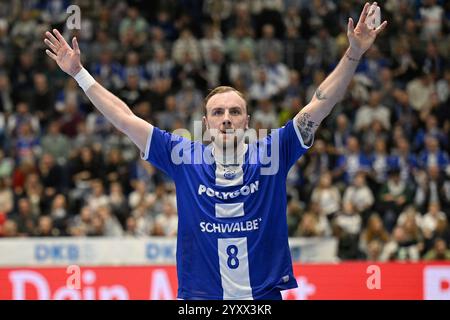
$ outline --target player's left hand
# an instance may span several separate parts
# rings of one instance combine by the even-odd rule
[[[387,21],[385,21],[378,26],[378,27],[374,29],[370,29],[365,23],[366,19],[372,16],[374,12],[369,13],[369,9],[372,4],[366,3],[362,11],[357,24],[354,28],[354,23],[352,18],[349,18],[348,24],[347,35],[349,40],[351,52],[356,53],[360,57],[368,50],[375,40],[377,36],[387,25]],[[378,3],[374,2],[375,6]]]

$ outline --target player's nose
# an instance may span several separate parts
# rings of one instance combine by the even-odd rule
[[[224,120],[223,118],[222,124],[224,128],[231,128],[232,126],[232,124],[230,120],[226,118]]]

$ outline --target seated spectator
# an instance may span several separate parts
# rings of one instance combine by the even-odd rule
[[[167,199],[164,203],[163,211],[157,214],[155,218],[155,222],[153,235],[171,237],[177,236],[178,218],[176,208],[173,202]]]
[[[301,218],[301,220],[296,231],[294,235],[294,237],[316,237],[320,236],[320,234],[318,230],[318,224],[317,217],[314,213],[310,212],[305,212]]]
[[[57,163],[61,164],[65,163],[68,157],[70,149],[68,147],[70,144],[68,137],[60,133],[60,124],[56,121],[52,121],[49,125],[47,129],[47,134],[44,135],[41,140],[42,152],[49,154],[55,159]]]
[[[381,260],[384,261],[415,261],[419,260],[420,256],[419,249],[416,243],[415,243],[408,238],[404,229],[402,226],[397,226],[393,231],[391,240],[384,247]]]
[[[50,198],[54,196],[56,192],[61,191],[65,192],[66,179],[64,170],[61,166],[56,163],[54,157],[48,153],[44,153],[41,158],[38,165],[38,171],[41,183],[44,189],[43,192],[45,196]],[[63,157],[64,161],[67,159]]]
[[[400,174],[401,180],[408,184],[413,181],[413,176],[418,167],[416,156],[410,150],[410,144],[406,138],[403,137],[396,141],[397,147],[391,153],[389,160],[389,166],[391,170],[395,170],[400,169]]]
[[[408,184],[400,178],[400,170],[395,168],[389,170],[389,177],[386,183],[381,188],[379,193],[378,200],[375,206],[378,211],[383,213],[383,221],[390,232],[393,228],[401,211],[413,200],[413,193],[414,191],[409,184]]]
[[[434,165],[429,167],[427,171],[420,171],[416,176],[417,183],[417,187],[414,200],[415,204],[422,210],[420,211],[425,211],[428,207],[431,202],[438,202],[441,207],[445,213],[450,207],[450,193],[448,192],[449,184],[448,180],[445,176],[441,174],[438,165]]]
[[[431,98],[431,96],[435,91],[435,85],[433,81],[432,76],[429,72],[422,70],[418,77],[410,80],[407,84],[406,89],[409,99],[411,106],[418,114],[428,109]]]
[[[376,138],[374,145],[374,151],[370,157],[369,162],[370,160],[372,169],[370,173],[370,177],[374,183],[374,188],[376,194],[381,187],[386,182],[388,178],[389,160],[389,154],[388,156],[386,141],[381,138]]]
[[[255,110],[251,119],[253,123],[252,126],[253,128],[272,129],[276,129],[278,126],[278,121],[274,104],[268,99],[259,99],[257,103]]]
[[[368,129],[371,123],[375,120],[380,121],[384,129],[389,130],[391,125],[390,120],[390,113],[389,109],[385,106],[381,104],[381,95],[379,91],[373,90],[370,94],[370,98],[368,104],[363,106],[359,108],[357,112],[354,126],[355,130],[359,132]]]
[[[361,233],[359,244],[360,250],[370,257],[370,250],[371,252],[370,244],[375,241],[380,247],[380,254],[381,256],[381,251],[386,243],[389,241],[389,235],[388,231],[384,228],[383,222],[380,216],[381,215],[375,214],[370,215],[367,225]]]
[[[348,184],[349,183],[354,180],[356,173],[360,171],[364,171],[369,172],[370,168],[370,162],[368,158],[361,152],[358,139],[354,136],[350,136],[347,140],[346,149],[344,154],[340,155],[337,161],[336,166],[333,173],[334,177]]]
[[[278,89],[276,85],[269,80],[266,69],[260,68],[257,73],[253,82],[249,90],[249,98],[254,101],[260,99],[270,99],[274,97],[278,93]]]
[[[110,190],[108,198],[108,202],[111,208],[113,215],[117,217],[119,221],[124,229],[126,226],[126,220],[130,214],[127,200],[122,188],[122,184],[119,182],[113,182],[110,186]]]
[[[19,237],[18,229],[17,224],[15,221],[11,219],[8,219],[3,223],[2,228],[2,232],[0,235],[0,237],[11,238],[15,237]]]
[[[28,103],[24,102],[20,102],[16,104],[15,112],[8,118],[7,127],[8,135],[15,137],[17,136],[19,128],[22,124],[28,123],[32,132],[36,134],[40,132],[41,127],[40,126],[38,117],[31,113]]]
[[[97,212],[99,219],[101,219],[101,223],[103,226],[102,230],[104,236],[115,237],[119,237],[123,235],[123,229],[121,225],[116,216],[113,215],[109,206],[107,205],[103,205],[99,207],[98,206]]]
[[[434,248],[430,250],[425,254],[424,259],[425,260],[430,260],[434,261],[443,260],[450,260],[450,249],[448,249],[448,247],[446,243],[443,239],[437,238],[439,239],[436,239],[434,244]]]
[[[447,218],[446,214],[442,211],[441,212],[439,203],[435,202],[431,202],[428,207],[428,210],[423,217],[423,220],[421,226],[423,233],[426,238],[430,238],[434,234],[439,220],[446,220]]]
[[[255,70],[257,69],[257,65],[253,58],[251,50],[247,48],[241,48],[239,52],[237,60],[230,63],[229,70],[229,78],[233,86],[239,79],[243,84],[246,89],[250,89],[251,85],[253,84],[254,74]]]
[[[279,60],[280,59],[277,52],[272,48],[265,52],[266,58],[266,62],[261,66],[266,69],[268,81],[272,83],[277,89],[277,95],[285,91],[289,84],[289,71],[286,65]]]
[[[439,145],[439,141],[434,136],[428,135],[425,139],[425,150],[420,153],[418,160],[421,167],[425,169],[436,165],[438,166],[440,170],[444,170],[449,163],[449,159],[448,155],[445,151],[440,149]]]
[[[375,200],[372,192],[367,185],[365,176],[365,172],[358,172],[355,176],[352,185],[348,186],[345,191],[343,197],[343,202],[352,204],[356,212],[360,213],[364,213],[368,211],[373,205]]]
[[[320,178],[319,185],[315,188],[313,190],[311,197],[311,201],[315,202],[319,205],[320,214],[325,216],[331,221],[340,209],[341,199],[341,195],[337,187],[332,185],[332,177],[330,173],[326,171]]]
[[[368,261],[376,262],[381,261],[382,256],[383,245],[381,241],[375,239],[371,241],[370,241],[367,246],[366,259]]]
[[[85,199],[86,203],[93,211],[97,211],[100,207],[104,207],[109,205],[109,199],[105,192],[103,182],[100,180],[94,180],[90,183],[91,187],[91,190],[89,194]]]
[[[38,221],[38,224],[35,231],[34,235],[40,237],[56,237],[60,235],[58,229],[54,228],[53,225],[53,221],[51,217],[47,216],[41,216]]]
[[[334,221],[335,225],[339,227],[344,233],[354,236],[359,236],[361,231],[362,225],[362,220],[360,215],[351,202],[343,201],[342,211],[338,212]]]
[[[17,212],[12,213],[11,218],[17,225],[17,232],[19,236],[28,236],[33,234],[37,222],[37,218],[33,214],[30,200],[27,198],[22,198],[18,200]]]

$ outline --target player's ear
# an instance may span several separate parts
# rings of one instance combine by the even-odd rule
[[[206,116],[203,116],[202,118],[202,122],[203,122],[207,130],[208,128],[209,130],[209,126]]]
[[[248,130],[249,129],[250,115],[247,115],[247,117],[245,129]]]

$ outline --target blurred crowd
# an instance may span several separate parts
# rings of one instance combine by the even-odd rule
[[[25,0],[0,2],[0,237],[35,236],[176,236],[177,214],[174,185],[168,177],[141,159],[138,150],[128,138],[113,128],[92,106],[74,81],[45,55],[43,40],[45,31],[57,27],[67,40],[76,35],[81,51],[83,64],[99,82],[126,102],[134,113],[164,130],[188,129],[203,116],[203,99],[209,90],[219,85],[230,85],[243,92],[247,99],[252,128],[277,128],[283,125],[309,102],[318,86],[333,69],[348,46],[346,31],[348,16],[357,21],[364,2],[357,0],[332,1],[328,0],[166,0],[162,1],[56,0]],[[435,0],[379,0],[388,26],[362,59],[345,96],[317,131],[313,147],[294,165],[288,176],[288,227],[290,237],[337,237],[339,259],[393,260],[450,259],[450,167],[449,162],[450,140],[450,2]],[[80,30],[67,28],[67,8],[72,4],[78,5],[81,13]]]

